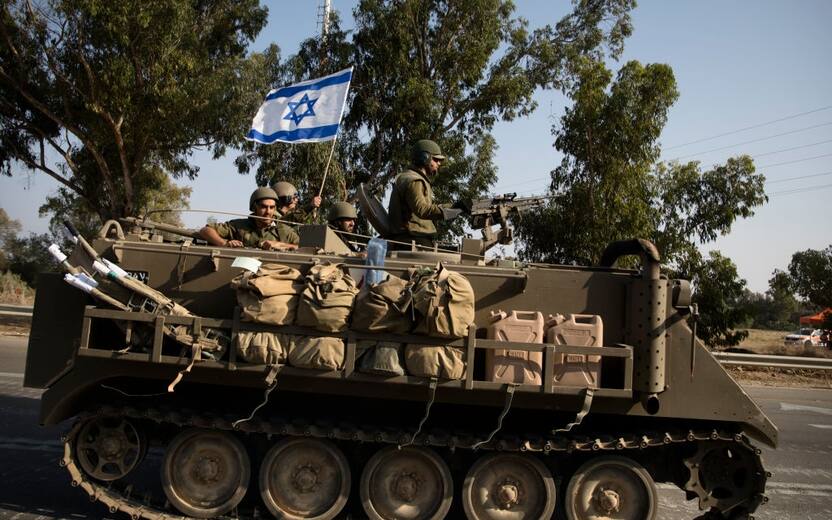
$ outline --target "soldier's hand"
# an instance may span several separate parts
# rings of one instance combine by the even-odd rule
[[[462,209],[442,207],[441,209],[443,214],[443,218],[446,222],[454,219],[458,217],[462,214],[463,210]]]
[[[224,245],[226,247],[236,248],[240,248],[243,247],[243,242],[239,240],[227,240]]]
[[[315,196],[312,200],[312,206],[315,208],[320,208],[320,207],[322,203],[322,197],[320,196]]]
[[[464,214],[470,214],[472,209],[472,201],[470,200],[460,199],[453,203],[452,208],[461,210]]]

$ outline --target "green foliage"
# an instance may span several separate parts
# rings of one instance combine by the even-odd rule
[[[748,335],[747,331],[734,330],[736,326],[749,318],[748,308],[742,305],[746,282],[738,277],[736,267],[731,260],[716,251],[711,251],[708,258],[690,265],[682,265],[679,277],[690,279],[696,288],[692,300],[698,304],[700,313],[697,334],[710,347],[725,347],[737,345]]]
[[[3,208],[0,208],[0,272],[8,269],[9,256],[8,258],[9,247],[21,229],[21,225],[19,221],[12,219]]]
[[[743,320],[747,310],[741,306],[745,281],[738,279],[731,261],[714,252],[709,259],[702,259],[697,247],[729,232],[735,219],[751,216],[754,208],[765,202],[764,177],[756,173],[751,157],[739,156],[703,172],[698,162],[657,164],[660,152],[657,141],[666,122],[668,111],[678,96],[672,70],[666,65],[629,62],[622,67],[613,82],[612,74],[602,62],[583,58],[576,72],[576,83],[568,94],[574,102],[553,130],[556,148],[564,154],[562,162],[552,173],[548,204],[522,220],[517,227],[522,244],[519,254],[523,259],[556,263],[597,265],[605,246],[614,241],[639,237],[648,238],[656,244],[665,264],[693,280],[702,319],[702,336],[712,345],[731,345],[742,339],[742,335],[730,331]]]
[[[800,310],[799,303],[796,299],[791,287],[791,280],[788,273],[779,270],[775,270],[769,282],[769,288],[764,295],[746,290],[741,300],[741,306],[745,308],[749,317],[748,323],[743,325],[750,328],[778,330],[789,330],[793,328]]]
[[[823,250],[815,250],[809,249],[794,253],[788,269],[795,292],[813,304],[821,308],[832,307],[832,244]]]
[[[159,177],[187,175],[192,178],[199,172],[187,159],[195,146],[205,146],[219,154],[248,126],[250,114],[266,84],[262,71],[278,58],[276,47],[261,55],[245,58],[246,47],[266,24],[266,10],[255,0],[173,0],[168,2],[80,0],[55,0],[36,4],[23,0],[3,2],[0,27],[0,172],[10,176],[14,163],[44,173],[57,180],[63,189],[41,209],[48,212],[61,211],[83,219],[104,220],[129,215],[159,200],[181,203],[187,194],[170,192],[170,184]]]
[[[523,258],[558,263],[597,264],[605,247],[612,241],[654,235],[655,225],[651,218],[655,179],[650,172],[660,155],[656,142],[665,123],[668,109],[678,96],[672,70],[666,65],[643,65],[632,60],[620,70],[614,83],[610,72],[602,63],[584,60],[578,74],[578,84],[569,95],[574,101],[554,130],[556,148],[565,155],[561,163],[552,173],[549,204],[529,218],[524,218],[518,230],[523,243],[520,253]]]

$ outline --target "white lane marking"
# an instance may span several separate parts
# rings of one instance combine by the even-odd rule
[[[805,411],[812,412],[820,414],[828,415],[832,415],[832,409],[812,406],[804,405],[800,405],[783,402],[780,403],[781,410],[786,411]]]
[[[25,376],[21,373],[18,373],[0,372],[0,377],[19,378],[21,379]]]
[[[808,426],[809,426],[821,429],[832,429],[832,425],[826,424],[808,424]]]
[[[766,495],[800,495],[818,497],[832,497],[832,485],[822,484],[801,483],[781,482],[766,482]],[[667,483],[657,483],[657,488],[663,490],[679,490],[677,486]]]

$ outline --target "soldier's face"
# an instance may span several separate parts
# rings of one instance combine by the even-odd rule
[[[265,199],[257,202],[255,205],[255,215],[262,218],[255,219],[259,227],[265,227],[270,225],[275,214],[276,208],[276,201],[269,199]]]
[[[437,174],[442,162],[442,160],[435,157],[432,157],[428,163],[427,168],[428,172],[427,173],[432,176]]]
[[[354,232],[355,226],[355,219],[351,219],[347,218],[348,219],[339,219],[337,222],[337,226],[341,232],[342,231],[350,233]]]

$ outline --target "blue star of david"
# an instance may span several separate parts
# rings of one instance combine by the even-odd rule
[[[303,94],[305,95],[297,102],[288,101],[289,111],[282,119],[293,121],[297,125],[306,117],[310,116],[313,117],[316,115],[313,110],[313,107],[318,98],[310,100],[307,94]],[[305,111],[299,114],[296,110],[303,105],[306,106]]]

